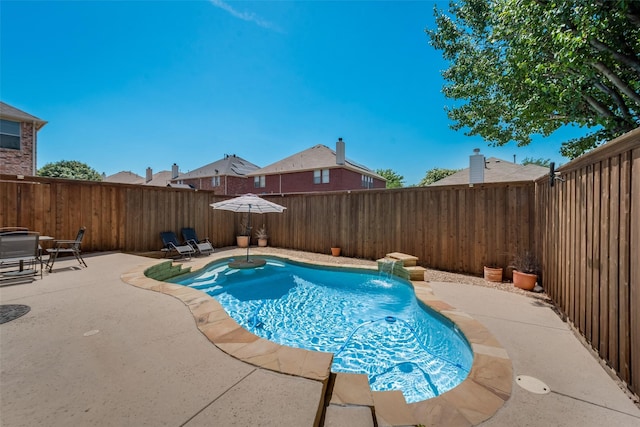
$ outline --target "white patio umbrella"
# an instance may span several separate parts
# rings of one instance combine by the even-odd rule
[[[277,204],[263,199],[256,195],[250,193],[245,195],[223,201],[210,204],[214,209],[218,209],[236,212],[248,213],[248,228],[251,229],[251,213],[257,213],[261,214],[266,213],[281,213],[287,208]],[[247,254],[246,261],[249,262],[249,246],[247,246]]]

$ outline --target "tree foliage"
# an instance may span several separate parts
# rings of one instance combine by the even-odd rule
[[[522,161],[522,165],[533,164],[544,167],[549,167],[552,159],[536,158],[525,157]]]
[[[426,186],[434,182],[438,181],[459,171],[460,169],[433,168],[432,168],[426,172],[425,177],[419,182],[418,186]]]
[[[605,141],[616,137],[637,127],[640,123],[640,2],[632,0],[461,0],[450,3],[448,11],[435,10],[437,30],[427,30],[432,46],[442,51],[444,58],[449,61],[449,68],[442,73],[447,82],[443,89],[446,96],[459,102],[447,110],[456,130],[466,128],[466,135],[480,135],[493,146],[515,141],[519,147],[529,144],[534,133],[548,136],[563,125],[572,124],[592,129],[588,135],[565,142],[560,149],[562,155],[573,158]]]
[[[404,181],[404,177],[398,174],[394,171],[390,169],[379,169],[375,171],[379,175],[383,177],[387,180],[386,184],[386,188],[399,188],[403,187]]]
[[[58,162],[45,164],[43,167],[38,170],[37,175],[45,177],[52,177],[83,180],[97,181],[101,181],[102,179],[101,175],[95,170],[82,162],[76,161],[67,161],[63,160]]]

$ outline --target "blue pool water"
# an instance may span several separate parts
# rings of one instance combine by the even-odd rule
[[[172,280],[172,282],[202,290],[219,301],[229,315],[244,328],[259,336],[282,345],[318,351],[334,353],[332,372],[367,373],[372,390],[401,390],[409,403],[427,399],[439,395],[456,386],[466,378],[472,363],[473,354],[465,338],[450,321],[417,301],[411,282],[363,270],[330,269],[295,263],[277,258],[268,258],[265,267],[249,270],[228,269],[227,260],[210,265],[206,269]]]

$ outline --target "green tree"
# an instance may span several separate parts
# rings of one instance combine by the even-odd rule
[[[379,175],[383,177],[387,180],[386,184],[386,188],[399,188],[403,187],[404,181],[404,177],[398,174],[390,169],[379,169],[375,171]]]
[[[533,164],[538,165],[544,167],[549,167],[551,162],[551,159],[538,158],[536,159],[527,157],[522,160],[522,165]]]
[[[446,96],[458,102],[447,111],[455,130],[466,129],[466,135],[480,135],[491,145],[503,145],[513,140],[520,146],[529,144],[534,133],[548,136],[562,126],[572,124],[593,130],[588,135],[564,142],[560,150],[562,155],[573,158],[605,141],[638,127],[640,121],[640,2],[632,0],[607,1],[600,0],[460,0],[450,3],[448,11],[435,10],[437,30],[427,30],[432,46],[442,51],[450,67],[442,73],[447,82],[443,89]]]
[[[52,177],[83,180],[99,181],[103,180],[101,176],[96,170],[81,162],[77,161],[67,161],[64,160],[53,163],[48,163],[38,170],[37,175],[45,177]]]
[[[418,184],[418,186],[426,186],[434,182],[438,181],[459,171],[460,169],[433,168],[432,168],[426,172],[425,176]]]

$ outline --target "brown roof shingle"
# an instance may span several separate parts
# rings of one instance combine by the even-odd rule
[[[186,179],[219,176],[237,176],[242,177],[246,176],[251,172],[260,168],[258,166],[242,158],[235,155],[225,155],[224,158],[196,169],[187,173],[180,174],[175,180],[181,180]]]
[[[368,168],[345,158],[345,165],[338,165],[336,162],[336,152],[325,145],[319,144],[300,152],[248,174],[248,176],[277,174],[329,168],[343,167],[349,169],[380,179],[384,180],[386,179]]]
[[[549,172],[548,168],[533,164],[521,165],[493,157],[485,159],[484,183],[502,182],[531,181],[538,179]],[[428,186],[456,185],[465,184],[469,184],[469,168],[465,168]]]

